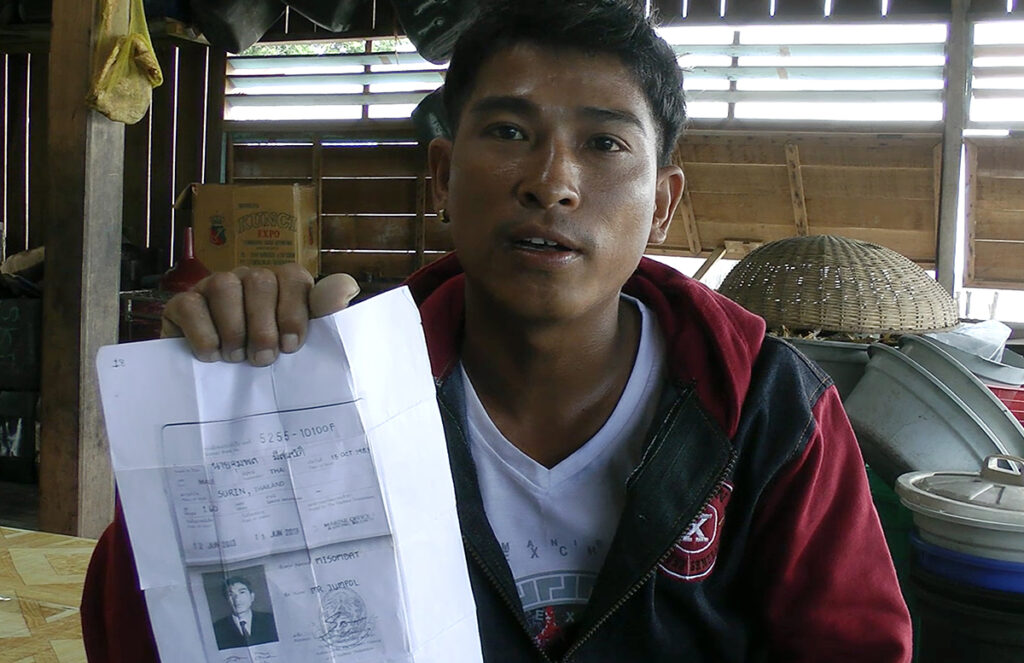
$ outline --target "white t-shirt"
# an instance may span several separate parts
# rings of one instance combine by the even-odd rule
[[[652,312],[636,299],[622,295],[641,310],[642,320],[641,334],[635,363],[621,398],[603,427],[579,449],[550,469],[533,460],[508,441],[491,421],[461,364],[460,369],[464,385],[468,442],[475,462],[486,515],[509,564],[533,634],[542,646],[554,645],[566,635],[565,630],[575,622],[589,598],[624,507],[626,479],[640,461],[645,437],[654,417],[664,377],[665,344]]]

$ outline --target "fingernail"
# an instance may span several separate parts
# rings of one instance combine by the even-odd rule
[[[214,362],[221,361],[221,355],[218,349],[213,351],[202,355],[197,357],[200,361],[207,362]]]
[[[244,361],[246,355],[244,349],[240,348],[232,351],[229,355],[228,360],[232,362],[236,363]]]
[[[299,348],[299,339],[297,334],[284,334],[281,339],[281,348],[284,353],[293,353]]]
[[[271,364],[275,358],[275,352],[272,350],[266,349],[258,351],[253,355],[252,362],[254,366],[265,366]]]

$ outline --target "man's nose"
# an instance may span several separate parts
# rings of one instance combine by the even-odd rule
[[[517,193],[520,201],[525,206],[546,209],[558,206],[571,210],[579,206],[580,198],[579,181],[580,167],[573,149],[561,141],[551,140],[538,144],[529,158]]]

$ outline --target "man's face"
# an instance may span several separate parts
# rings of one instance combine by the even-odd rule
[[[250,610],[254,599],[254,595],[244,583],[232,583],[227,590],[227,596],[232,607],[233,613],[237,615],[242,614]]]
[[[682,188],[682,172],[676,167],[657,168],[658,132],[645,96],[618,58],[607,54],[591,56],[573,50],[553,50],[521,43],[495,54],[479,70],[474,88],[463,109],[454,144],[439,139],[430,146],[436,205],[449,211],[453,240],[467,276],[467,297],[517,317],[538,321],[558,321],[580,316],[617,301],[619,290],[638,264],[646,245],[663,241]]]

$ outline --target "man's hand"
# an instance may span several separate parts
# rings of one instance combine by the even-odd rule
[[[346,274],[332,274],[314,285],[312,276],[297,263],[267,268],[240,267],[230,272],[214,273],[200,282],[190,291],[175,295],[164,308],[161,337],[185,337],[199,360],[240,362],[248,359],[254,366],[265,366],[276,360],[279,352],[292,353],[304,343],[309,319],[324,316],[344,309],[360,290],[354,279]]]

